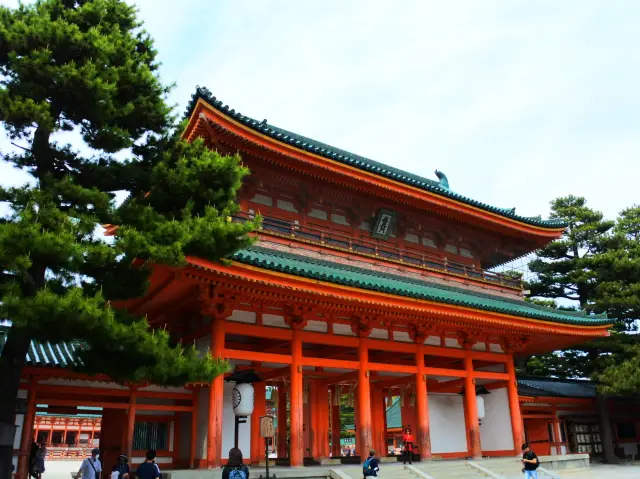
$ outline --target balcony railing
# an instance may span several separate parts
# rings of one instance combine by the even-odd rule
[[[444,273],[487,283],[515,289],[522,289],[521,281],[506,275],[481,269],[471,265],[455,262],[426,251],[395,246],[381,240],[357,238],[341,233],[334,232],[311,226],[301,225],[293,221],[286,219],[262,216],[262,232],[282,237],[293,238],[306,242],[349,252],[383,259],[437,272]],[[256,215],[246,212],[241,212],[235,217],[235,221],[244,221],[252,218]]]

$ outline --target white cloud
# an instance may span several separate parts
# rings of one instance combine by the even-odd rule
[[[603,210],[610,217],[637,200],[635,180],[640,174],[640,97],[637,86],[640,74],[640,31],[637,27],[640,4],[631,0],[609,3],[594,1],[453,1],[305,1],[233,2],[142,0],[137,2],[148,30],[155,37],[163,66],[161,72],[164,81],[178,81],[172,97],[182,112],[196,84],[205,85],[237,111],[354,152],[432,178],[435,167],[446,172],[455,191],[499,206],[513,207],[525,215],[547,214],[550,199],[570,193],[586,196],[592,206]]]

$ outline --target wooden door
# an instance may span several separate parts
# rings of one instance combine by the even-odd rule
[[[539,456],[543,456],[550,455],[551,452],[550,447],[550,443],[552,439],[549,434],[549,427],[550,421],[546,419],[525,419],[524,422],[526,439],[532,450]]]

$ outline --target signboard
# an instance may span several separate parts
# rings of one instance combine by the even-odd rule
[[[260,436],[263,438],[269,438],[275,436],[274,425],[274,418],[271,416],[264,416],[260,418]]]
[[[372,237],[379,239],[387,239],[392,234],[395,227],[396,213],[392,211],[385,209],[381,209],[378,214],[376,219],[372,233]]]

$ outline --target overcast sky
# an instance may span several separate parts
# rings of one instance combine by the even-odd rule
[[[621,209],[638,201],[640,168],[640,1],[625,1],[390,1],[303,1],[139,0],[140,13],[160,52],[162,80],[177,83],[170,99],[183,111],[196,85],[204,85],[236,111],[370,158],[431,178],[436,167],[446,173],[454,191],[500,207],[516,207],[519,214],[548,216],[549,201],[560,195],[573,194],[586,196],[590,204],[612,218]],[[1,165],[0,183],[20,182],[20,176]],[[0,148],[7,148],[7,139],[0,139]]]

